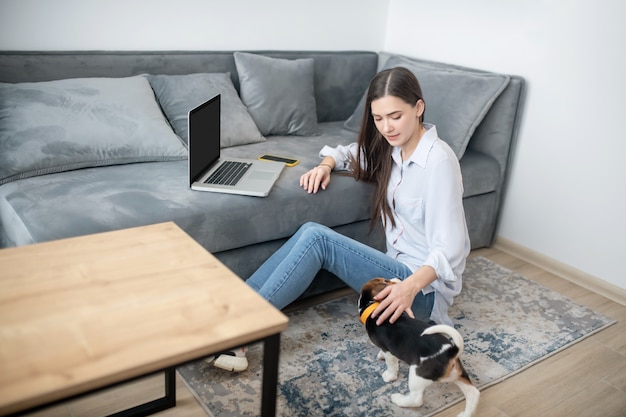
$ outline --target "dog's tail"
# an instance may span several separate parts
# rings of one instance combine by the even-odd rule
[[[448,325],[435,325],[430,327],[423,331],[422,335],[433,334],[440,333],[438,334],[443,334],[451,338],[459,350],[458,357],[463,351],[464,343],[461,334],[454,328]]]

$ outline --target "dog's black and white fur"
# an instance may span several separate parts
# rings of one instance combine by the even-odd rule
[[[423,390],[435,381],[455,383],[462,391],[466,400],[466,408],[458,417],[471,417],[475,415],[480,393],[472,383],[459,358],[463,350],[463,339],[457,330],[447,325],[430,325],[420,320],[410,318],[405,312],[393,325],[387,321],[378,326],[375,319],[369,317],[377,305],[374,297],[388,285],[393,285],[398,281],[375,278],[363,285],[358,303],[359,315],[372,342],[381,349],[377,359],[385,359],[387,368],[382,375],[384,382],[395,381],[398,376],[398,361],[401,360],[409,364],[409,394],[404,395],[397,393],[392,395],[391,400],[400,407],[420,407],[423,403]]]

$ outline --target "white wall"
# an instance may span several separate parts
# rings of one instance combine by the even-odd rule
[[[501,72],[523,75],[528,83],[527,103],[498,235],[625,289],[626,279],[621,261],[626,231],[624,192],[626,176],[626,139],[620,124],[626,117],[626,62],[621,42],[626,38],[626,3],[621,0],[530,0],[522,2],[483,0],[317,0],[236,0],[231,2],[211,0],[0,0],[0,49],[21,50],[116,50],[235,49],[382,50]]]
[[[626,275],[622,257],[626,257],[626,135],[624,128],[626,117],[626,54],[623,42],[626,38],[626,2],[619,0],[531,0],[527,1],[459,0],[434,1],[422,0],[390,0],[385,50],[408,55],[523,76],[528,82],[527,101],[498,235],[626,290]]]
[[[232,1],[212,0],[0,0],[0,50],[196,50],[288,49],[317,50],[381,49],[383,44],[388,0],[320,0],[316,1],[298,0],[236,0]]]

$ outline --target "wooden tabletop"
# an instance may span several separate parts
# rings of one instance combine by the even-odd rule
[[[278,333],[286,329],[288,318],[260,297],[241,280],[173,223],[154,225],[0,250],[0,415],[17,411],[98,388],[175,365]]]

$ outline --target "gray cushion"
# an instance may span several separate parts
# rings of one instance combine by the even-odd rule
[[[292,60],[275,58],[242,52],[235,52],[234,56],[240,83],[240,92],[242,100],[263,135],[299,135],[308,136],[317,134],[317,119],[314,86],[314,60],[309,58]]]
[[[123,78],[98,78],[70,79],[46,82],[10,84],[0,83],[0,184],[27,177],[88,167],[150,161],[160,161],[186,159],[187,152],[179,137],[172,131],[161,111],[147,80],[142,77]]]
[[[439,66],[425,62],[420,62],[401,56],[392,56],[381,66],[381,70],[401,66],[406,67],[414,73],[420,82],[426,105],[424,121],[436,125],[439,136],[449,144],[459,159],[463,156],[470,139],[475,130],[489,110],[493,103],[509,83],[510,77],[505,75],[481,72],[464,71],[448,67]],[[363,114],[366,98],[365,93],[355,111],[345,124],[346,128],[358,132]]]
[[[199,73],[186,75],[147,75],[153,89],[165,114],[176,132],[184,141],[188,144],[188,111],[216,95],[221,94],[221,148],[265,141],[263,137],[237,94],[229,73]]]

